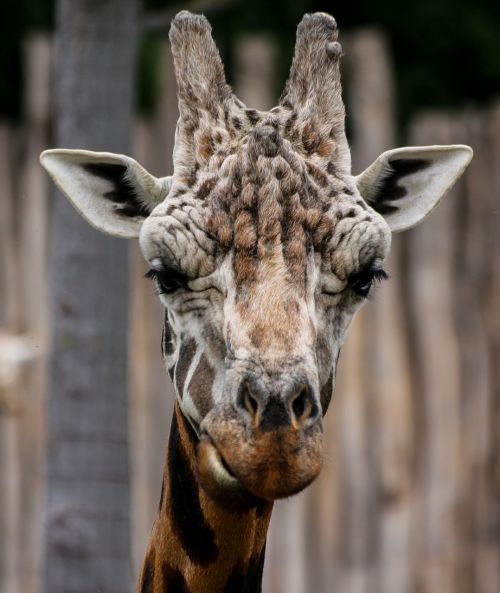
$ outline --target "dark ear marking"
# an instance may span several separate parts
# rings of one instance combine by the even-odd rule
[[[391,205],[387,203],[379,203],[377,204],[371,204],[374,208],[379,214],[386,215],[394,213],[398,211],[400,207],[392,205]]]
[[[390,162],[391,168],[397,173],[399,177],[403,177],[417,172],[427,168],[431,165],[431,161],[421,158],[409,158],[405,159],[395,159]]]
[[[116,213],[122,216],[132,218],[137,216],[146,217],[150,215],[150,209],[142,202],[133,185],[125,176],[127,169],[125,165],[113,163],[89,163],[82,166],[85,170],[94,176],[105,180],[114,185],[113,189],[104,193],[103,197],[117,204],[115,208]]]
[[[373,194],[367,200],[370,205],[381,214],[388,214],[398,211],[398,205],[391,203],[397,201],[406,196],[407,192],[406,188],[398,184],[399,180],[407,176],[427,168],[432,163],[429,160],[420,158],[413,158],[411,159],[397,159],[390,161],[388,169],[383,175],[378,185]]]

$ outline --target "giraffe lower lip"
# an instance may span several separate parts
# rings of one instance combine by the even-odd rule
[[[207,432],[202,432],[198,449],[198,477],[203,490],[217,503],[227,510],[242,511],[255,507],[259,500],[257,497],[250,493],[240,480],[234,476],[232,471],[218,450],[210,436]]]
[[[201,436],[200,442],[205,468],[208,469],[218,483],[224,488],[235,490],[239,490],[243,489],[243,486],[239,480],[235,477],[227,463],[221,455],[209,435],[206,433]]]

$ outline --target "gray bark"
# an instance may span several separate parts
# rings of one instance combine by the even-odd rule
[[[52,593],[124,592],[130,589],[130,493],[129,489],[126,360],[127,352],[128,256],[126,243],[101,235],[82,220],[61,195],[57,193],[54,204],[51,271],[53,288],[53,335],[49,419],[48,480],[46,518],[46,543],[45,592]],[[118,152],[130,152],[137,14],[137,0],[59,0],[57,13],[56,72],[57,145]]]

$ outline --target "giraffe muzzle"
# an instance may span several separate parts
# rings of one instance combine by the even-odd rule
[[[231,499],[235,494],[239,497],[245,492],[260,499],[273,500],[293,495],[309,485],[320,473],[322,462],[322,425],[319,407],[307,384],[294,384],[285,395],[279,399],[273,394],[258,392],[253,383],[251,389],[242,382],[236,405],[222,404],[214,407],[202,422],[198,464],[200,481],[210,493],[215,491],[218,498],[223,498],[225,491]]]

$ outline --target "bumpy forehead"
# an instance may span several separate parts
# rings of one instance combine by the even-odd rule
[[[223,130],[201,125],[196,138],[197,158],[189,171],[184,168],[174,179],[171,192],[165,201],[153,211],[143,230],[141,242],[147,258],[167,257],[192,277],[210,274],[215,268],[218,256],[233,248],[235,277],[239,283],[254,280],[259,263],[279,255],[292,279],[298,282],[304,276],[306,253],[312,249],[321,254],[351,243],[349,235],[360,236],[361,229],[366,244],[376,247],[378,230],[374,215],[358,195],[351,178],[337,174],[332,163],[322,167],[322,152],[331,150],[330,146],[322,146],[312,127],[299,124],[292,110],[282,106],[265,115],[250,109],[246,119],[233,117]]]

